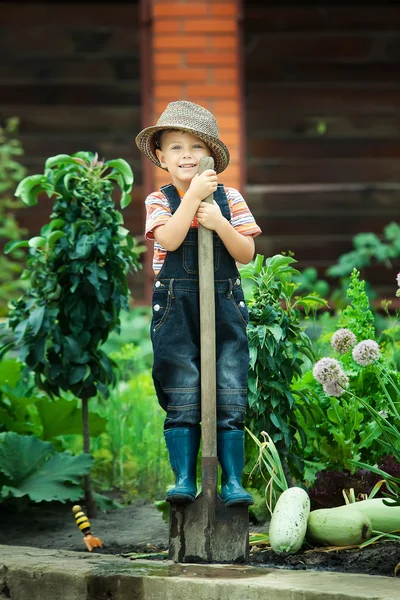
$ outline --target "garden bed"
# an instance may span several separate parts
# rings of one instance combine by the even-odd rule
[[[102,540],[104,548],[92,552],[119,555],[125,555],[136,552],[153,554],[158,558],[167,557],[166,552],[168,545],[168,527],[158,510],[152,505],[140,500],[129,506],[109,512],[99,512],[97,518],[92,521],[92,532]],[[362,549],[341,550],[309,549],[299,553],[285,557],[279,556],[266,547],[252,548],[250,564],[279,568],[301,570],[320,570],[350,573],[357,573],[393,577],[395,567],[400,561],[400,542],[382,542]],[[0,544],[87,552],[82,535],[75,523],[71,509],[73,505],[48,504],[27,507],[22,513],[15,513],[3,508],[0,512]]]

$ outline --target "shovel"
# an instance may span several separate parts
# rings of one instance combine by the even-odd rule
[[[218,470],[217,444],[216,377],[215,308],[214,285],[213,231],[199,225],[198,235],[200,322],[201,384],[202,454],[202,491],[192,504],[170,504],[169,530],[169,558],[175,563],[239,563],[248,561],[249,553],[249,526],[248,507],[244,505],[225,506],[217,494]],[[214,160],[210,157],[200,159],[199,173],[214,168]],[[213,204],[213,194],[204,200]]]

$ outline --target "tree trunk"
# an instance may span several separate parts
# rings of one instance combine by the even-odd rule
[[[97,507],[93,496],[91,482],[90,473],[84,476],[84,485],[85,503],[87,515],[90,518],[95,518],[97,515]],[[82,411],[83,433],[83,448],[84,452],[90,454],[90,441],[89,420],[88,407],[89,403],[88,399],[82,399]]]

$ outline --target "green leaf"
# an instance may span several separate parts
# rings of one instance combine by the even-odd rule
[[[35,502],[49,501],[58,501],[62,502],[79,500],[83,494],[80,485],[82,476],[88,474],[94,459],[88,454],[73,456],[67,453],[57,453],[51,443],[40,440],[34,436],[22,436],[12,432],[0,433],[0,470],[8,479],[7,485],[3,485],[1,492],[2,498],[28,496],[29,499]]]
[[[48,238],[47,243],[49,248],[52,248],[57,241],[62,237],[66,237],[66,234],[63,232],[59,230],[55,231],[53,231]]]
[[[69,155],[65,154],[61,154],[54,156],[47,159],[45,163],[45,169],[47,170],[52,168],[56,166],[60,166],[68,164],[73,164],[77,166],[78,162],[76,159]]]
[[[28,245],[33,248],[39,248],[44,247],[46,243],[46,239],[44,237],[40,236],[35,236],[29,240]]]
[[[121,197],[120,206],[121,204],[121,209],[123,209],[125,208],[131,203],[132,199],[131,195],[128,193],[124,193]]]
[[[33,175],[23,179],[19,184],[15,192],[15,196],[19,198],[26,204],[29,206],[33,206],[37,204],[38,199],[38,195],[42,192],[50,193],[52,189],[48,182],[47,178],[43,175]]]
[[[46,309],[46,306],[38,306],[30,314],[28,319],[28,323],[32,332],[35,337],[40,330],[42,326],[43,321]]]
[[[15,241],[9,241],[4,247],[4,254],[7,254],[19,248],[26,247],[30,246],[28,240],[17,240]]]
[[[52,401],[47,398],[43,398],[36,402],[36,406],[40,416],[43,429],[42,439],[49,441],[58,436],[63,435],[82,435],[82,413],[79,402],[75,399],[69,400],[62,398]],[[92,412],[89,412],[89,426],[91,436],[96,437],[104,432],[107,424],[107,420]]]
[[[122,176],[126,185],[131,186],[134,181],[134,177],[130,165],[123,159],[113,159],[115,160],[106,161],[104,165],[116,169]]]
[[[284,333],[282,329],[279,325],[274,324],[272,325],[267,325],[266,328],[274,337],[277,342],[278,342],[284,337]]]

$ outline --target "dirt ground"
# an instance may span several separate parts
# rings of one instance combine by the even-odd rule
[[[138,500],[135,504],[108,512],[99,512],[97,518],[92,520],[92,533],[101,539],[104,547],[93,552],[118,555],[132,553],[153,553],[155,558],[167,558],[168,540],[168,526],[154,505]],[[297,554],[284,557],[276,555],[267,547],[252,548],[249,564],[279,568],[302,570],[319,570],[389,576],[394,578],[394,569],[400,561],[400,542],[383,542],[363,549],[328,551],[324,549],[309,549]],[[72,505],[48,504],[31,506],[19,513],[10,511],[3,506],[0,512],[0,544],[25,546],[87,552],[82,535],[75,523],[72,511]],[[250,526],[250,531],[263,531],[262,527]]]

